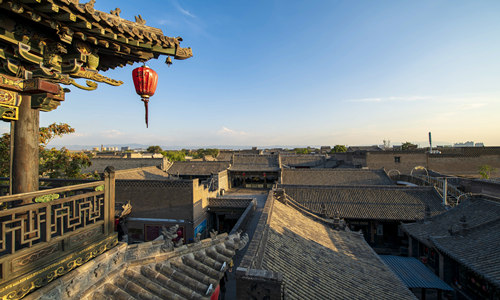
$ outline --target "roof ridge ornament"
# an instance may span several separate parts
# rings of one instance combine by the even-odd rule
[[[121,9],[119,8],[114,9],[116,10],[112,10],[111,9],[110,14],[120,18]]]
[[[146,20],[142,18],[143,17],[139,14],[138,16],[135,16],[135,22],[141,25],[145,25],[146,24]]]
[[[96,0],[90,0],[90,1],[84,4],[85,8],[89,11],[93,12],[94,8],[94,7]]]

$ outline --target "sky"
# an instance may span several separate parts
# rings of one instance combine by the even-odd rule
[[[160,28],[166,36],[183,38],[182,47],[192,47],[194,56],[186,60],[174,60],[172,67],[167,67],[164,56],[147,63],[159,74],[158,88],[149,103],[149,129],[144,125],[144,106],[134,89],[131,74],[138,64],[104,72],[105,76],[124,81],[123,86],[115,87],[101,83],[96,91],[84,91],[71,86],[65,102],[53,112],[41,112],[41,127],[56,122],[68,123],[77,131],[73,134],[53,141],[52,145],[103,145],[136,143],[150,145],[198,147],[214,145],[240,146],[306,145],[373,145],[389,139],[393,145],[409,141],[426,147],[429,130],[437,144],[471,141],[482,142],[487,146],[500,146],[500,1],[392,1],[276,0],[232,1],[180,0],[112,1],[98,0],[94,8],[107,12],[120,6],[122,18],[132,20],[140,13],[149,26]],[[0,123],[1,132],[9,132],[9,123]]]

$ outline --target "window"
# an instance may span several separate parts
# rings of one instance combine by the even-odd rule
[[[394,157],[394,162],[396,163],[400,163],[401,161],[401,157],[397,156]]]

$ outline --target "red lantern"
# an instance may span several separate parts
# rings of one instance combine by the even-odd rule
[[[144,65],[133,70],[132,75],[135,88],[138,95],[140,95],[145,106],[145,117],[146,125],[148,128],[148,107],[149,97],[154,95],[157,85],[158,80],[158,76],[156,72],[150,68],[148,66]]]

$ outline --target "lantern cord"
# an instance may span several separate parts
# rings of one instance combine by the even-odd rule
[[[146,126],[148,129],[148,105],[149,99],[147,98],[142,98],[143,103],[144,101],[145,109],[145,118]]]

